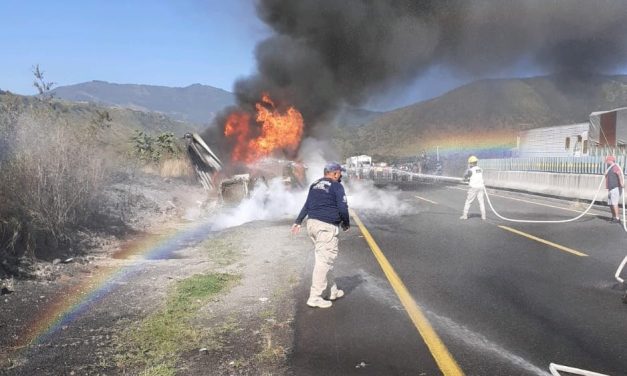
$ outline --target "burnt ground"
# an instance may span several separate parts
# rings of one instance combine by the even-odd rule
[[[124,331],[137,326],[147,317],[163,308],[166,296],[176,282],[197,274],[228,273],[239,277],[237,284],[213,297],[199,308],[189,324],[198,330],[200,338],[199,345],[178,355],[176,366],[176,375],[228,375],[287,374],[287,357],[291,350],[295,301],[294,291],[305,266],[309,245],[305,239],[293,240],[288,233],[290,221],[268,222],[255,222],[217,232],[204,225],[199,214],[215,214],[220,210],[211,202],[202,201],[203,191],[195,188],[177,187],[165,183],[144,187],[143,195],[149,203],[143,215],[133,217],[138,230],[122,239],[111,237],[101,239],[97,247],[64,263],[65,259],[38,263],[32,267],[38,271],[33,279],[16,279],[11,282],[11,291],[0,296],[0,375],[100,375],[141,374],[142,368],[123,364]]]

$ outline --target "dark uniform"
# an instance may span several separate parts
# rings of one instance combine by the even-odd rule
[[[338,245],[339,225],[346,231],[350,226],[350,222],[347,201],[344,189],[340,183],[328,178],[321,178],[310,186],[306,201],[294,225],[300,225],[306,216],[308,216],[307,227],[308,234],[315,246],[315,261],[309,298],[307,304],[312,307],[328,308],[333,304],[329,300],[325,300],[322,296],[330,285],[329,299],[334,300],[343,296],[344,292],[338,289],[332,272],[334,262],[338,253]],[[325,171],[340,171],[341,167],[335,163],[330,163],[325,167]]]

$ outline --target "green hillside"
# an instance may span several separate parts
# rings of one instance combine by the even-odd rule
[[[76,103],[59,100],[53,100],[51,104],[55,109],[53,122],[62,122],[69,125],[82,132],[95,127],[106,128],[106,132],[102,132],[105,136],[105,141],[110,144],[125,147],[128,143],[129,138],[136,131],[142,131],[152,135],[164,132],[172,132],[176,137],[181,137],[187,132],[197,131],[199,127],[195,124],[174,120],[162,114],[154,112],[146,112],[122,108],[111,108],[89,103]],[[8,92],[0,92],[0,104],[12,104],[14,112],[25,118],[37,112],[50,112],[45,107],[49,105],[33,97],[15,95]]]
[[[396,156],[414,155],[438,141],[455,136],[472,138],[472,134],[488,137],[492,133],[511,134],[512,147],[515,142],[515,135],[518,130],[588,121],[590,112],[627,106],[627,76],[587,76],[575,78],[555,75],[523,79],[494,79],[478,81],[458,88],[436,98],[382,114],[369,124],[350,130],[340,129],[336,131],[338,145],[345,155],[365,152],[373,154]]]

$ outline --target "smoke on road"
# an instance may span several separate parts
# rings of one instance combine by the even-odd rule
[[[252,192],[250,197],[245,199],[235,207],[225,210],[216,220],[216,230],[235,226],[256,220],[284,220],[296,218],[306,200],[307,190],[291,190],[287,188],[281,177],[276,177],[267,183],[259,182]],[[367,211],[369,215],[388,216],[396,216],[412,213],[415,209],[400,198],[400,191],[391,188],[385,189],[377,189],[371,181],[354,181],[345,187],[348,198],[349,207],[361,211]],[[307,167],[307,181],[311,183],[323,176],[323,170],[327,160],[323,157],[332,153],[327,143],[310,138],[305,140],[301,148],[301,156]]]

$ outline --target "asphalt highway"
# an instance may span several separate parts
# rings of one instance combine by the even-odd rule
[[[557,224],[511,223],[497,218],[489,209],[487,221],[480,220],[477,202],[473,203],[469,220],[459,220],[466,195],[464,186],[425,185],[398,193],[411,212],[401,215],[388,215],[379,211],[355,211],[390,266],[387,271],[373,251],[367,235],[354,224],[348,233],[341,234],[340,253],[335,268],[338,285],[348,293],[328,309],[315,309],[305,306],[313,263],[313,250],[303,274],[303,282],[297,293],[301,298],[295,321],[295,342],[290,366],[295,375],[548,375],[550,362],[608,375],[627,375],[627,305],[621,302],[623,292],[613,276],[618,266],[627,253],[626,234],[618,224],[608,222],[609,209],[599,206],[576,222]],[[518,193],[490,190],[493,204],[502,215],[513,218],[540,220],[568,219],[585,210],[585,204]],[[419,325],[421,314],[425,317],[427,329],[433,329],[435,337]]]

